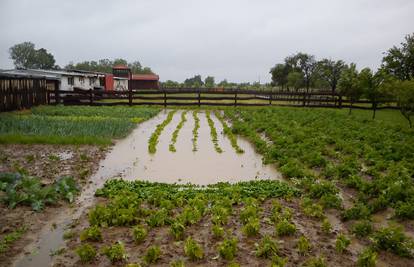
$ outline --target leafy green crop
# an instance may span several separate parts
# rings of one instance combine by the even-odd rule
[[[181,120],[174,131],[172,135],[171,141],[169,146],[169,150],[172,152],[176,152],[176,149],[175,144],[176,144],[179,132],[183,126],[186,121],[186,115],[187,111],[183,112],[182,112],[181,116]]]
[[[95,248],[89,244],[85,244],[78,246],[75,251],[77,252],[76,253],[79,257],[82,263],[86,263],[91,262],[95,259],[97,253],[96,252]]]
[[[185,255],[189,257],[190,259],[190,260],[194,261],[203,259],[204,255],[203,249],[201,247],[198,243],[191,238],[193,237],[188,237],[186,241],[185,242],[184,251]]]
[[[337,236],[336,243],[335,242],[336,251],[340,253],[343,253],[350,244],[351,242],[351,240],[343,234],[341,234]]]
[[[162,253],[160,247],[156,245],[152,245],[154,246],[149,247],[145,255],[144,256],[144,261],[148,264],[153,264],[157,262],[160,258]]]
[[[257,257],[270,258],[273,256],[277,255],[278,251],[278,247],[276,242],[268,235],[267,235],[263,237],[263,238],[260,242],[256,247],[256,255]]]
[[[160,135],[166,126],[171,122],[176,111],[177,110],[174,110],[169,112],[166,119],[161,123],[157,125],[155,131],[152,133],[148,142],[148,149],[149,153],[154,154],[156,151],[156,147],[158,143],[158,139]]]
[[[214,145],[214,147],[217,153],[222,153],[223,151],[219,145],[218,141],[218,137],[217,132],[215,127],[214,122],[211,118],[210,113],[208,110],[206,113],[206,116],[210,130],[211,139]]]
[[[194,152],[197,151],[197,145],[198,135],[198,131],[200,127],[200,120],[197,115],[197,111],[193,111],[192,116],[193,114],[194,123],[194,127],[192,131],[193,137],[192,139],[193,149],[192,149]]]
[[[148,231],[143,226],[139,225],[138,225],[133,228],[132,233],[133,238],[136,243],[142,243],[144,241],[148,234]]]
[[[111,246],[106,246],[102,248],[102,253],[107,256],[109,260],[113,263],[126,260],[128,256],[127,256],[124,245],[122,242],[119,241],[117,242]]]
[[[80,240],[83,241],[102,241],[102,234],[100,228],[97,226],[91,226],[83,231],[80,235]]]
[[[224,259],[229,261],[233,260],[236,254],[237,250],[237,246],[238,240],[234,237],[230,239],[225,239],[224,241],[220,243],[218,247],[219,255]]]
[[[236,153],[244,153],[244,151],[242,148],[241,149],[237,143],[237,138],[233,133],[231,129],[227,124],[223,116],[217,111],[215,111],[215,115],[221,123],[222,124],[224,133],[229,139],[233,148],[235,149]]]
[[[0,240],[0,255],[8,251],[9,247],[16,241],[20,239],[27,230],[26,226],[21,228],[19,228],[12,232],[4,236],[2,240]]]

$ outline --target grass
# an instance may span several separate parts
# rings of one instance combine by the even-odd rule
[[[155,116],[160,109],[152,108],[118,107],[99,107],[77,106],[40,106],[29,111],[19,112],[13,112],[0,114],[0,143],[7,144],[19,143],[28,144],[33,144],[37,143],[46,144],[93,144],[106,145],[111,144],[113,139],[118,139],[127,136],[136,124]]]

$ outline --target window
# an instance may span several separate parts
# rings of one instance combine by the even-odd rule
[[[82,84],[84,84],[84,77],[79,77],[79,82]]]
[[[66,78],[68,79],[68,85],[74,85],[74,79],[75,78],[71,77]]]
[[[90,78],[89,79],[89,85],[91,85],[91,86],[95,84],[96,80],[96,78],[92,77]]]

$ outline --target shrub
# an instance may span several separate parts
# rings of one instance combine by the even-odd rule
[[[269,258],[272,256],[276,255],[278,251],[278,247],[275,241],[272,240],[270,236],[266,235],[256,247],[256,256],[258,257]]]
[[[293,235],[296,231],[296,226],[292,223],[285,219],[284,219],[277,223],[276,226],[276,233],[278,236],[282,236]]]
[[[148,264],[153,264],[157,262],[160,258],[161,254],[161,250],[159,246],[155,245],[154,245],[150,247],[149,247],[145,255],[144,256],[144,261]]]
[[[368,249],[364,249],[359,255],[357,261],[357,266],[360,267],[375,267],[376,265],[377,257],[377,253],[370,248],[366,248]]]
[[[80,258],[81,262],[86,263],[91,262],[95,259],[96,255],[96,251],[94,247],[89,244],[84,244],[78,247],[77,247],[75,251],[76,253]]]
[[[352,233],[353,233],[359,238],[365,237],[372,233],[373,229],[371,222],[368,220],[364,220],[362,221],[356,222],[352,227]]]
[[[103,247],[102,251],[104,255],[106,255],[111,262],[114,263],[114,262],[126,260],[127,256],[125,249],[125,248],[122,242],[118,241],[117,243],[111,246],[107,246]]]
[[[248,222],[248,223],[243,226],[242,230],[245,235],[249,237],[258,235],[259,233],[260,227],[260,223],[258,218],[251,218]]]
[[[350,244],[351,242],[351,240],[344,235],[342,234],[340,234],[337,238],[335,243],[336,251],[340,253],[343,253]]]
[[[132,233],[133,238],[136,243],[142,243],[144,241],[148,234],[148,231],[142,226],[140,225],[138,225],[133,228]]]
[[[219,254],[223,259],[231,261],[232,260],[233,260],[236,254],[237,248],[237,244],[238,242],[236,238],[231,238],[233,239],[226,239],[222,242],[220,243],[218,248]]]
[[[300,254],[305,255],[310,251],[312,247],[309,240],[304,236],[301,236],[299,239],[297,246]]]
[[[102,234],[100,228],[97,226],[91,226],[83,231],[80,235],[80,240],[83,241],[102,241]]]
[[[392,226],[388,227],[382,228],[375,232],[372,237],[373,245],[376,249],[392,251],[393,253],[402,257],[412,257],[413,255],[414,244],[413,240],[405,235],[402,228],[397,226]]]
[[[192,261],[200,260],[204,257],[204,253],[203,250],[199,244],[196,244],[198,243],[191,238],[193,237],[188,237],[185,243],[184,251],[185,255],[189,257]]]

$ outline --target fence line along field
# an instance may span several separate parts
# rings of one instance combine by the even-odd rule
[[[380,110],[373,121],[369,111],[359,110],[352,113],[341,109],[303,109],[283,107],[253,107],[169,110],[160,115],[160,109],[144,107],[39,106],[28,111],[1,114],[0,124],[2,145],[1,202],[3,213],[9,214],[1,219],[2,228],[0,254],[2,262],[8,264],[31,243],[30,236],[37,233],[63,210],[68,218],[75,219],[60,236],[67,248],[50,253],[27,254],[34,262],[53,262],[59,266],[145,265],[202,266],[371,266],[375,264],[391,266],[413,266],[414,246],[414,183],[414,132],[396,110]],[[179,164],[182,153],[202,154],[209,150],[216,156],[251,154],[241,142],[247,139],[262,157],[263,164],[272,165],[282,174],[283,180],[275,179],[227,183],[223,176],[222,183],[199,186],[195,173],[191,184],[180,183],[170,184],[151,181],[151,177],[126,181],[122,173],[109,177],[101,188],[94,188],[96,176],[90,176],[96,170],[100,159],[111,154],[106,148],[113,143],[114,154],[119,143],[116,139],[123,138],[129,134],[134,135],[129,146],[137,146],[138,160],[131,163],[131,169],[141,164],[143,169],[152,167],[151,162],[164,153],[169,153]],[[77,218],[72,218],[70,203],[82,198],[87,187],[97,191]],[[135,143],[146,130],[148,140],[142,140],[143,146]],[[153,129],[134,129],[137,124],[152,125]],[[101,163],[99,174],[105,171],[106,163]],[[69,167],[65,172],[60,171],[66,163]],[[15,223],[24,213],[28,217]],[[52,152],[50,146],[50,142],[56,144]],[[13,250],[12,257],[5,257]],[[159,118],[152,122],[154,115]]]

